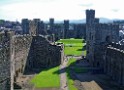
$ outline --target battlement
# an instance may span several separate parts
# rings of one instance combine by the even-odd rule
[[[88,9],[87,8],[86,13],[91,13],[95,14],[95,10],[93,9]]]
[[[108,44],[107,50],[108,49],[114,50],[119,52],[124,53],[124,45],[120,45],[122,44],[112,42],[109,46]]]
[[[91,9],[90,10],[86,10],[86,24],[89,24],[87,25],[94,23],[95,19],[95,10]]]
[[[124,76],[123,73],[124,69],[123,65],[124,67],[124,45],[122,45],[118,43],[111,43],[107,48],[106,53],[106,57],[105,61],[106,63],[104,65],[109,68],[106,68],[104,69],[107,74],[112,77],[112,79],[119,83],[119,84],[124,85],[124,79],[123,81]]]

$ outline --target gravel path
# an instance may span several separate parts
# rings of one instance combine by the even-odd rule
[[[63,63],[63,64],[60,65],[60,81],[61,87],[60,85],[60,90],[68,90],[67,80],[66,77],[67,79],[66,74],[66,69],[67,61],[66,59]]]

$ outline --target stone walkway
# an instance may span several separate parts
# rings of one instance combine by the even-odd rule
[[[60,85],[60,90],[68,90],[67,79],[66,74],[66,70],[67,60],[65,60],[60,66],[60,81],[61,87]]]

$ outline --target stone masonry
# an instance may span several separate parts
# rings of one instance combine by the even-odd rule
[[[10,90],[11,86],[12,86],[11,83],[11,76],[10,69],[11,71],[10,67],[11,59],[10,60],[11,56],[11,52],[10,54],[11,49],[10,45],[11,33],[6,31],[5,32],[1,32],[0,35],[0,90]]]
[[[26,35],[23,35],[19,36],[13,36],[14,41],[13,44],[14,48],[13,46],[14,58],[13,60],[14,64],[14,81],[16,84],[16,80],[20,75],[25,74],[32,74],[40,72],[41,70],[60,65],[62,61],[60,60],[63,60],[63,45],[59,44],[61,45],[55,45],[53,42],[53,44],[48,41],[48,39],[42,36],[34,36]]]
[[[86,10],[86,34],[87,50],[87,58],[92,66],[98,66],[102,67],[103,63],[102,65],[101,60],[102,58],[100,57],[104,57],[103,54],[105,52],[101,52],[101,50],[104,50],[104,45],[105,47],[108,43],[113,42],[118,42],[119,38],[119,26],[114,24],[105,24],[99,23],[99,19],[97,18],[95,18],[95,10]]]
[[[86,57],[89,62],[93,67],[97,67],[101,69],[102,70],[114,80],[119,83],[119,84],[124,85],[124,58],[123,45],[117,44],[116,44],[119,40],[119,25],[113,24],[103,24],[99,23],[99,19],[97,18],[95,18],[95,10],[86,10],[86,33],[87,51],[87,55]],[[114,42],[116,43],[111,43]]]
[[[4,31],[6,32],[0,33],[0,72],[1,70],[0,77],[0,90],[13,90],[14,87],[13,86],[16,81],[17,77],[18,77],[23,74],[28,74],[33,72],[34,73],[41,71],[43,69],[44,69],[60,65],[63,60],[64,57],[63,50],[64,47],[63,44],[59,44],[51,43],[48,39],[47,37],[41,36],[21,35],[12,35],[11,33]]]
[[[121,45],[116,43],[111,43],[107,48],[105,56],[106,54],[106,56],[104,60],[104,72],[108,74],[111,78],[117,82],[122,85],[124,85],[124,45]]]
[[[13,43],[12,47],[13,45],[13,50],[14,54],[13,63],[14,67],[13,65],[14,69],[14,77],[18,77],[19,75],[23,74],[23,73],[25,66],[26,62],[30,47],[32,41],[32,37],[28,35],[23,35],[25,36],[21,35],[23,36],[13,36],[13,40],[14,38],[12,45]],[[15,80],[16,82],[16,78],[14,78]]]
[[[60,46],[62,45],[58,46],[53,44],[48,43],[50,42],[48,41],[43,37],[41,36],[33,36],[32,41],[29,52],[27,59],[26,66],[26,72],[29,70],[33,72],[34,71],[41,71],[43,69],[51,67],[57,66],[61,64],[61,53],[62,55],[61,51],[64,49]]]

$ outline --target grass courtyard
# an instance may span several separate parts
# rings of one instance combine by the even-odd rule
[[[48,87],[46,88],[51,87],[60,87],[60,78],[58,74],[54,74],[54,72],[59,71],[59,67],[56,67],[52,68],[48,70],[43,71],[41,72],[37,75],[31,80],[31,83],[34,84],[35,87],[40,88],[44,88]]]
[[[59,73],[54,73],[57,71],[59,71],[59,66],[52,68],[42,71],[38,74],[34,76],[34,78],[29,82],[32,84],[37,88],[50,88],[55,87],[59,88],[60,86],[60,80]],[[65,55],[72,55],[79,56],[83,54],[86,55],[86,51],[83,46],[86,44],[81,42],[84,40],[80,39],[62,39],[57,42],[60,42],[64,43],[64,48],[65,46],[64,51]],[[76,60],[73,58],[72,57],[69,61],[67,66],[68,66],[66,71],[67,75],[68,84],[69,86],[69,90],[76,90],[78,89],[74,86],[74,82],[72,78],[71,79],[71,75],[70,68],[69,67],[73,64],[74,64]],[[76,69],[75,67],[75,71],[80,72],[82,71],[82,69],[77,67]]]
[[[86,55],[86,51],[87,50],[83,49],[83,46],[86,44],[81,42],[84,40],[80,39],[75,39],[71,38],[73,39],[62,39],[57,42],[61,42],[64,43],[65,48],[64,51],[65,55],[72,55],[79,56],[83,54]]]

